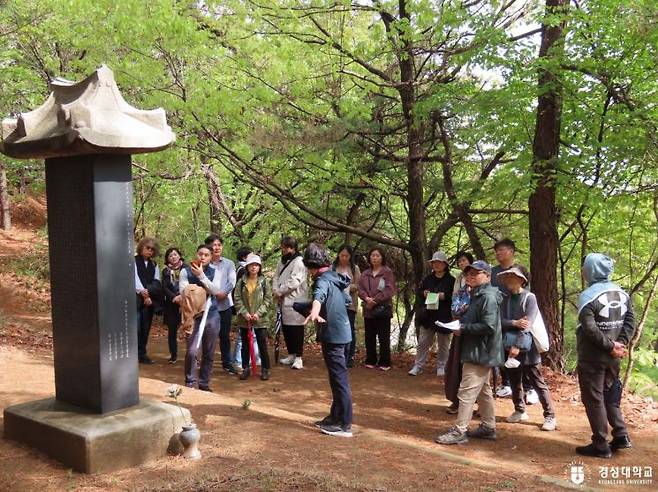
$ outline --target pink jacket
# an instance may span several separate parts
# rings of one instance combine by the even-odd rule
[[[373,298],[377,304],[392,304],[391,300],[397,291],[395,281],[395,277],[392,270],[388,266],[383,266],[375,277],[371,268],[366,269],[361,275],[358,285],[359,297],[364,301],[363,306],[364,317],[368,318],[372,317],[370,310],[368,310],[365,303],[365,299],[369,297]]]

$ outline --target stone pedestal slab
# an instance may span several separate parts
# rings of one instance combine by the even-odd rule
[[[11,406],[4,410],[5,437],[34,447],[77,471],[87,473],[102,473],[139,465],[166,455],[172,439],[180,431],[185,420],[176,406],[156,401],[143,400],[137,405],[103,415],[51,398]],[[189,420],[190,415],[188,409],[183,409],[185,419]]]

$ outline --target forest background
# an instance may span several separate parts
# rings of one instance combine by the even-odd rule
[[[151,234],[165,246],[179,245],[189,257],[210,230],[223,235],[229,258],[243,243],[252,246],[273,268],[281,235],[323,242],[334,252],[343,241],[353,244],[360,256],[377,243],[388,250],[399,284],[395,322],[400,332],[398,350],[404,350],[414,311],[414,287],[428,270],[427,259],[439,247],[450,256],[463,249],[494,263],[492,244],[504,236],[516,240],[519,261],[532,269],[532,283],[553,342],[544,362],[556,370],[574,369],[576,310],[582,256],[593,251],[606,252],[616,260],[615,280],[632,294],[639,328],[631,355],[630,388],[658,398],[658,317],[653,302],[658,284],[658,79],[658,5],[652,0],[538,0],[256,1],[27,0],[0,2],[0,114],[6,116],[38,107],[48,95],[48,83],[58,76],[78,82],[104,63],[112,69],[126,101],[141,109],[164,107],[178,140],[167,152],[134,157],[135,239]],[[43,163],[0,159],[0,226],[10,229],[12,207],[29,195],[44,193]],[[47,278],[47,268],[40,256],[28,257],[15,269]]]

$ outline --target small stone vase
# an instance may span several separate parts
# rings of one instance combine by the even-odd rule
[[[197,460],[201,458],[201,454],[198,448],[198,444],[200,440],[200,432],[195,424],[193,424],[183,426],[179,435],[179,439],[184,448],[183,457],[192,460]]]

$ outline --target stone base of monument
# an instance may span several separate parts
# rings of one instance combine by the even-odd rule
[[[52,398],[10,406],[4,410],[4,437],[30,445],[77,471],[88,473],[108,472],[137,465],[165,456],[170,448],[170,443],[176,443],[177,439],[173,439],[180,431],[185,422],[177,406],[155,401],[141,400],[138,405],[106,414],[96,414]],[[191,413],[183,408],[185,419],[189,422]]]

